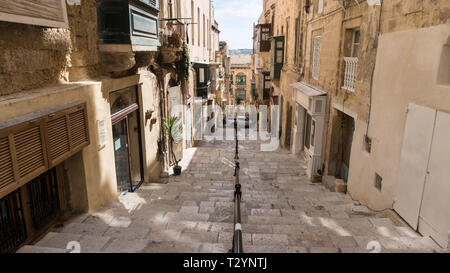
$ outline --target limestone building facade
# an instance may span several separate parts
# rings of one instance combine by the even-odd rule
[[[392,208],[417,230],[429,235],[446,247],[448,240],[446,233],[450,228],[450,216],[444,216],[447,204],[440,193],[447,192],[443,184],[446,179],[445,168],[439,164],[427,165],[428,160],[446,161],[444,154],[436,151],[448,147],[438,140],[447,134],[444,130],[450,105],[446,99],[449,85],[445,75],[449,72],[442,64],[447,62],[449,16],[449,1],[351,1],[309,0],[295,1],[282,0],[275,3],[271,53],[271,94],[279,96],[278,102],[281,112],[279,128],[281,145],[308,161],[308,175],[314,181],[322,181],[334,190],[347,191],[355,199],[375,209]],[[428,127],[419,122],[427,120]],[[263,14],[268,12],[265,6]]]
[[[48,19],[48,7],[37,4],[29,7],[27,1],[19,0],[12,6],[3,6],[0,15],[0,207],[14,228],[10,238],[2,239],[0,252],[10,252],[39,236],[58,219],[82,212],[94,212],[116,200],[120,194],[133,191],[143,183],[153,181],[168,172],[171,162],[168,156],[169,148],[162,122],[171,115],[176,104],[188,103],[189,98],[198,95],[198,69],[196,63],[205,68],[205,86],[210,87],[209,68],[219,50],[218,25],[213,18],[213,6],[210,0],[192,1],[116,1],[106,0],[73,2],[51,1],[52,20]],[[188,114],[182,111],[183,133],[189,131]],[[194,144],[188,139],[177,147],[177,153],[181,156],[183,148]],[[196,16],[190,20],[192,8]],[[186,62],[188,54],[193,62]],[[10,209],[25,208],[19,212]]]

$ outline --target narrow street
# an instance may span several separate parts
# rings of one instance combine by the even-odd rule
[[[180,177],[171,176],[156,183],[142,185],[139,191],[120,196],[120,201],[103,210],[92,215],[86,214],[80,215],[59,227],[55,228],[34,246],[25,246],[18,252],[69,252],[66,247],[70,241],[80,242],[81,252],[123,252],[170,253],[178,252],[225,253],[231,248],[233,224],[234,156],[234,141],[199,142],[198,147],[186,150],[182,163],[183,173]],[[377,213],[366,210],[351,211],[355,203],[346,194],[330,192],[321,184],[311,184],[306,177],[302,161],[285,151],[260,152],[260,142],[247,140],[239,143],[241,168],[240,179],[242,185],[243,249],[247,253],[290,252],[296,253],[337,252],[369,252],[368,243],[374,241],[380,244],[382,252],[425,252],[442,251],[430,238],[422,237],[408,227],[396,225],[381,212]]]

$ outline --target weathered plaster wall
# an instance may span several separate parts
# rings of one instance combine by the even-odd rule
[[[148,71],[142,74],[118,79],[111,79],[107,78],[102,81],[83,82],[51,86],[46,88],[17,93],[10,96],[4,96],[0,101],[0,121],[56,106],[65,104],[80,100],[86,101],[89,120],[90,144],[82,152],[82,158],[85,180],[82,181],[78,179],[76,183],[86,183],[85,186],[78,187],[72,193],[75,197],[73,207],[80,211],[85,205],[78,198],[83,197],[82,189],[86,187],[87,207],[91,213],[117,199],[118,195],[116,177],[110,107],[109,100],[109,93],[117,90],[136,85],[141,86],[141,106],[139,114],[144,125],[142,129],[143,134],[142,145],[143,149],[145,181],[149,181],[160,176],[160,162],[158,158],[158,149],[157,140],[160,133],[160,119],[152,126],[149,121],[145,121],[145,111],[151,109],[155,110],[154,117],[159,117],[159,96],[157,92],[155,76]],[[105,120],[107,131],[107,143],[105,148],[99,150],[97,136],[96,120]],[[65,165],[65,169],[70,169],[73,163],[69,160]],[[80,168],[77,162],[74,167]]]
[[[395,192],[396,182],[406,118],[405,109],[410,102],[450,113],[450,84],[444,85],[438,84],[437,80],[443,51],[450,38],[450,23],[426,28],[413,29],[392,33],[384,34],[380,37],[376,71],[374,77],[372,113],[369,134],[372,138],[372,150],[370,154],[364,151],[362,143],[362,138],[365,128],[364,124],[357,125],[352,150],[349,184],[349,191],[356,198],[376,209],[391,208]],[[374,187],[375,171],[383,177],[383,187],[380,193]]]

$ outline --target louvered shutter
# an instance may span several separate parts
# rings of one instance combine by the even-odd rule
[[[43,144],[41,130],[41,126],[36,126],[18,133],[14,134],[14,142],[16,154],[17,166],[20,179],[24,179],[29,175],[34,173],[40,170],[46,169],[46,161],[45,163]]]
[[[70,131],[72,142],[72,149],[75,149],[82,145],[87,143],[88,141],[87,125],[86,123],[85,110],[84,108],[81,110],[79,110],[69,115],[70,125]]]
[[[50,165],[50,167],[54,167],[74,154],[89,144],[89,139],[86,108],[85,103],[79,101],[78,103],[70,105],[70,107],[55,114],[50,115],[47,124],[47,138],[48,154]]]
[[[11,151],[9,143],[9,139],[8,136],[5,136],[0,138],[0,193],[6,190],[14,184],[15,180],[14,175],[14,171],[12,162]]]
[[[45,172],[48,168],[44,138],[44,127],[43,118],[33,118],[35,119],[15,123],[10,127],[4,128],[0,134],[3,136],[0,141],[0,163],[1,167],[0,174],[1,178],[0,183],[0,198],[8,194],[37,176]],[[21,120],[21,117],[15,120]]]
[[[0,199],[4,196],[38,176],[53,167],[59,164],[89,144],[89,136],[86,106],[85,102],[77,102],[67,105],[65,105],[15,118],[11,120],[0,123]]]
[[[66,156],[70,153],[70,146],[69,137],[67,116],[64,115],[48,121],[47,124],[48,148],[49,152],[48,153],[49,160],[52,165],[57,165],[60,160],[64,160]]]

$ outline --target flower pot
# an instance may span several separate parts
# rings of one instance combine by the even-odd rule
[[[174,175],[177,176],[181,175],[182,167],[177,165],[178,166],[174,166],[173,171],[174,169]]]

